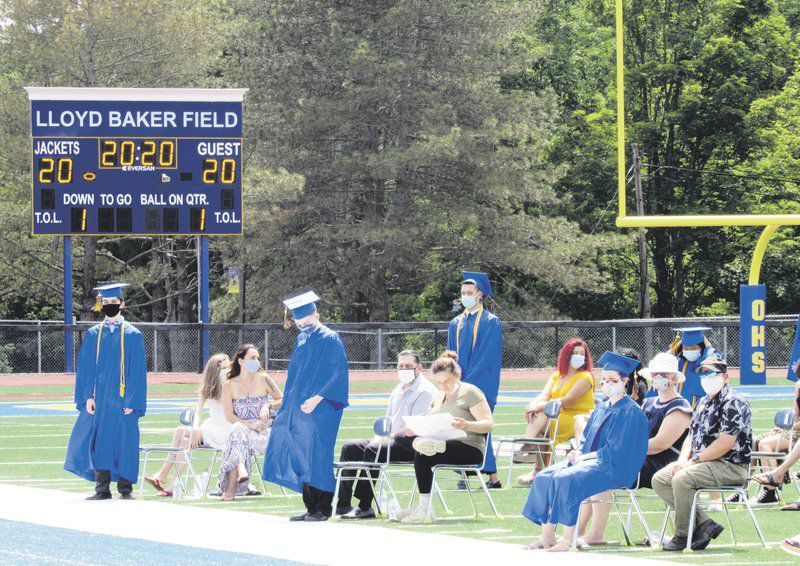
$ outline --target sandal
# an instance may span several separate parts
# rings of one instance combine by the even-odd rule
[[[794,554],[800,555],[800,540],[798,540],[798,537],[791,537],[783,540],[781,544],[781,548],[789,553]]]
[[[170,491],[162,485],[161,481],[153,476],[145,475],[144,480],[150,485],[160,492],[165,492],[163,493],[169,492],[170,497],[172,495],[171,491]]]
[[[800,511],[800,500],[799,500],[784,506],[779,510],[784,511]]]
[[[782,486],[782,482],[776,482],[772,473],[767,473],[765,474],[760,474],[752,477],[751,479],[760,484],[768,487],[779,488]]]

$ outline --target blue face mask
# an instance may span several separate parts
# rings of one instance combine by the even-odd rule
[[[461,302],[464,307],[469,310],[474,307],[477,302],[477,298],[473,296],[461,295]]]
[[[311,323],[307,325],[302,327],[298,326],[298,329],[302,335],[306,338],[308,338],[314,330],[315,328],[315,323]]]
[[[253,359],[249,359],[244,361],[244,367],[250,372],[254,373],[258,372],[260,368],[260,364],[259,360]]]

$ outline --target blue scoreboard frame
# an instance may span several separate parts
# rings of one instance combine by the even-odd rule
[[[242,235],[242,101],[246,89],[134,89],[50,88],[28,87],[31,108],[32,166],[32,234],[37,235]]]

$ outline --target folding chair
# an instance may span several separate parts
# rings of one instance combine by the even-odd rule
[[[387,442],[386,457],[384,462],[379,462],[381,450],[377,450],[373,461],[349,462],[340,462],[334,463],[336,482],[333,500],[333,509],[338,508],[340,486],[343,471],[355,471],[354,482],[361,481],[370,481],[373,491],[376,495],[376,484],[380,484],[382,492],[384,484],[388,487],[391,496],[396,499],[396,495],[386,472],[389,466],[391,457],[391,442]],[[376,419],[373,426],[373,431],[380,439],[382,443],[389,440],[392,427],[392,419],[388,416],[381,416]],[[375,500],[379,515],[388,511],[380,508],[379,496]],[[365,480],[358,478],[358,471],[364,472],[369,477]],[[378,471],[378,478],[373,478],[370,472]]]
[[[529,438],[527,437],[502,437],[498,439],[497,446],[495,450],[495,458],[499,458],[501,448],[503,444],[511,444],[511,450],[506,485],[511,487],[511,480],[514,463],[515,446],[524,444],[532,445],[539,457],[544,458],[546,454],[551,456],[551,464],[555,462],[556,452],[556,447],[555,440],[557,437],[561,407],[561,401],[557,399],[550,401],[545,405],[544,412],[547,419],[547,423],[542,437]]]
[[[637,516],[652,547],[657,546],[654,541],[648,524],[645,518],[637,497],[636,492],[639,488],[640,476],[639,475],[633,488],[624,488],[609,490],[611,493],[611,501],[596,499],[596,495],[583,501],[578,513],[578,517],[574,534],[572,546],[577,548],[577,541],[579,537],[578,530],[583,504],[589,504],[600,503],[613,505],[620,522],[627,547],[635,545],[632,541],[631,533],[632,529],[633,513]],[[627,507],[627,517],[623,517],[619,507]]]
[[[690,511],[690,520],[688,528],[687,545],[685,552],[692,552],[691,548],[693,532],[695,528],[696,512],[698,507],[714,504],[722,504],[734,546],[738,545],[729,513],[728,507],[741,505],[739,502],[728,502],[725,497],[726,494],[738,494],[740,499],[746,507],[757,533],[764,548],[768,548],[766,541],[748,498],[748,485],[747,480],[740,486],[720,486],[698,489],[695,493]],[[668,506],[661,531],[660,540],[664,538],[670,516],[673,511],[672,507]],[[703,500],[699,497],[704,493],[719,493],[721,497],[720,501]]]
[[[444,500],[441,493],[438,489],[436,478],[437,473],[441,471],[450,471],[459,473],[465,482],[475,517],[480,516],[475,505],[472,489],[468,480],[468,474],[473,473],[477,476],[483,491],[487,498],[497,520],[502,518],[497,509],[489,491],[483,476],[483,471],[486,461],[486,455],[490,447],[488,444],[488,433],[485,440],[484,457],[482,463],[473,465],[461,464],[441,464],[433,466],[432,491],[436,490],[444,505]],[[433,498],[431,496],[426,512],[426,521],[430,521],[433,502]],[[445,511],[449,512],[445,503]]]
[[[191,448],[190,444],[185,448],[180,446],[176,447],[161,445],[150,445],[140,446],[140,451],[143,455],[143,460],[141,475],[139,483],[139,496],[143,494],[144,483],[144,478],[150,454],[166,454],[167,456],[174,455],[177,459],[177,455],[183,455],[187,469],[185,482],[181,475],[176,473],[175,477],[182,492],[188,496],[188,483],[189,473],[196,480],[197,477],[192,466],[189,455]],[[195,409],[190,408],[181,411],[179,418],[181,424],[191,433],[191,427],[193,420]]]
[[[784,461],[793,448],[793,429],[795,421],[794,409],[787,408],[777,410],[774,417],[774,426],[784,431],[788,431],[789,443],[787,450],[784,452],[755,451],[751,453],[751,471],[764,472],[772,468],[764,462],[768,459],[776,460],[779,462]],[[800,496],[800,485],[796,476],[790,471],[786,474],[797,491]]]

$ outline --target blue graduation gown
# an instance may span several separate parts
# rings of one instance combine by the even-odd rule
[[[543,470],[535,478],[522,514],[536,524],[560,524],[573,527],[576,523],[579,507],[583,500],[607,490],[628,487],[634,483],[646,457],[649,434],[649,424],[641,409],[628,395],[613,405],[606,400],[596,407],[587,424],[584,434],[584,443],[580,453],[597,452],[597,457],[571,465],[565,460]]]
[[[301,493],[304,482],[322,491],[333,492],[335,487],[333,468],[335,443],[343,411],[348,404],[348,362],[344,346],[338,334],[325,326],[321,326],[306,339],[298,335],[290,358],[283,402],[273,423],[262,472],[263,479]],[[300,407],[309,398],[319,394],[323,399],[311,414],[303,413]]]
[[[458,363],[462,370],[462,381],[475,385],[483,392],[493,413],[497,401],[502,363],[502,330],[499,318],[484,309],[481,315],[477,338],[473,348],[474,328],[478,316],[473,315],[463,323],[457,344],[458,325],[461,315],[456,316],[448,325],[448,350],[457,352],[459,358]],[[489,450],[486,456],[485,473],[496,473],[496,464],[494,452],[491,448],[491,433],[489,439]]]
[[[96,325],[86,332],[78,354],[74,400],[79,414],[71,433],[64,465],[64,469],[84,479],[95,481],[95,470],[110,470],[113,482],[122,477],[135,483],[138,479],[139,463],[139,418],[145,415],[146,407],[146,357],[143,337],[139,330],[125,320],[125,396],[120,398],[120,373],[121,339],[120,326],[111,333],[107,327],[102,331],[99,355],[97,355],[97,338],[101,325]],[[86,401],[93,395],[95,399],[95,414],[86,412]],[[123,408],[134,409],[129,415],[124,415]]]

